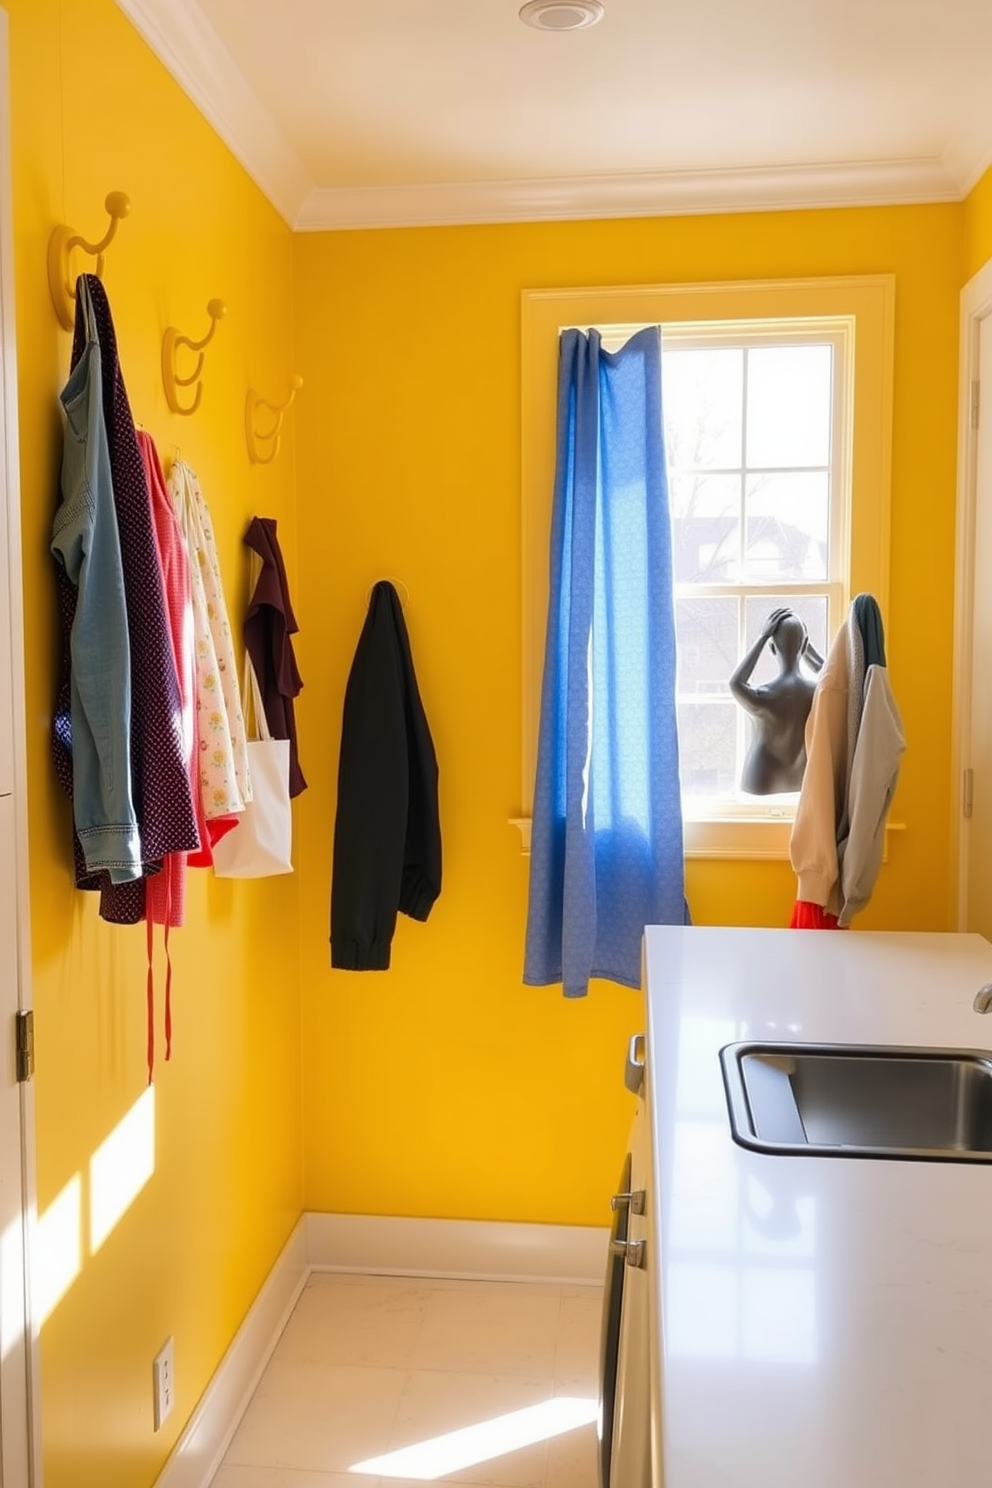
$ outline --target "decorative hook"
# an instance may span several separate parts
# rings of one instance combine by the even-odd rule
[[[245,410],[245,433],[249,456],[253,464],[270,464],[278,453],[281,441],[281,432],[284,415],[293,402],[297,393],[303,386],[302,376],[294,375],[290,383],[290,392],[288,398],[280,404],[274,404],[263,398],[252,389],[247,392]],[[272,415],[274,420],[269,428],[260,427],[257,415],[260,409]],[[267,452],[262,446],[268,446]]]
[[[386,581],[390,583],[397,592],[403,610],[408,611],[410,602],[410,596],[408,587],[404,581],[395,577],[383,576]],[[366,594],[366,610],[370,604],[375,583],[369,585]]]
[[[113,190],[105,199],[105,208],[110,216],[110,225],[102,239],[93,245],[67,225],[61,225],[55,228],[49,241],[48,254],[48,274],[51,297],[60,324],[67,330],[73,330],[75,315],[75,287],[70,264],[71,253],[76,247],[96,258],[95,274],[102,278],[105,263],[104,252],[114,238],[119,221],[131,213],[131,201],[125,193]]]
[[[222,300],[215,298],[209,301],[206,308],[212,322],[207,333],[200,341],[195,341],[170,326],[165,331],[162,347],[162,376],[167,403],[172,412],[186,416],[192,415],[199,407],[202,395],[202,384],[201,377],[204,360],[204,350],[214,337],[218,323],[227,315],[227,306]],[[186,376],[179,376],[177,354],[180,347],[185,347],[196,354],[196,362],[191,373]],[[179,389],[187,388],[196,383],[196,388],[192,403],[184,407],[180,401]]]

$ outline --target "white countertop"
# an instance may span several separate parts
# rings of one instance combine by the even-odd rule
[[[650,927],[646,933],[648,1020],[647,1060],[654,1170],[650,1200],[649,1263],[654,1301],[660,1312],[657,1347],[664,1488],[985,1488],[992,1483],[992,1165],[769,1155],[744,1149],[732,1140],[718,1054],[725,1044],[746,1039],[992,1048],[992,1019],[973,1012],[973,994],[992,977],[992,946],[980,936]]]

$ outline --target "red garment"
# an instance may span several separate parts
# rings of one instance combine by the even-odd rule
[[[789,928],[805,930],[828,930],[847,929],[838,925],[838,917],[825,911],[820,905],[799,899],[794,906]]]
[[[193,620],[188,556],[182,531],[170,501],[157,451],[151,438],[144,430],[136,433],[146,477],[170,637],[179,690],[182,748],[200,842],[198,851],[165,854],[161,873],[147,880],[145,907],[148,963],[147,994],[149,1081],[152,1075],[154,1060],[154,1009],[153,924],[165,926],[166,977],[164,1019],[167,1061],[171,1055],[171,957],[169,953],[169,930],[183,925],[185,902],[185,876],[187,860],[197,866],[212,866],[212,856],[199,791],[194,700]]]
[[[168,854],[164,860],[162,873],[149,880],[146,889],[146,919],[178,929],[184,922],[185,870],[187,859],[196,866],[211,866],[212,860],[200,796],[196,761],[193,624],[188,555],[180,526],[169,499],[155,443],[144,430],[136,433],[148,485],[155,538],[160,562],[169,631],[179,687],[183,754],[193,802],[200,845],[198,852]]]

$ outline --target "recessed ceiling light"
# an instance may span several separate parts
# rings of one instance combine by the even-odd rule
[[[529,0],[519,11],[520,19],[532,27],[552,31],[563,31],[587,28],[600,21],[604,13],[604,7],[600,0]]]

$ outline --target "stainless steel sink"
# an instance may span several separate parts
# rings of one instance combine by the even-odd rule
[[[992,1162],[992,1053],[984,1051],[911,1047],[743,1042],[728,1045],[720,1052],[733,1137],[741,1145],[762,1152],[797,1155],[978,1162]]]

